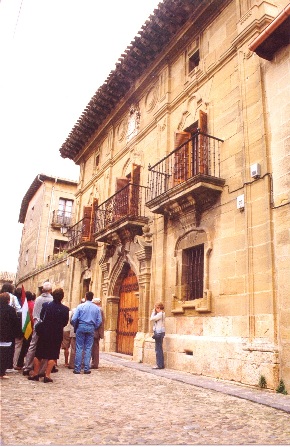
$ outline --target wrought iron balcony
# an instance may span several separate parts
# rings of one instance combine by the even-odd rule
[[[223,140],[203,133],[198,129],[197,131],[189,140],[182,144],[153,166],[149,166],[148,195],[146,199],[146,205],[153,213],[168,214],[185,211],[189,207],[193,207],[201,212],[214,204],[221,193],[225,180],[220,178],[220,146]]]
[[[64,211],[54,210],[52,215],[52,219],[51,224],[53,227],[58,228],[64,227],[69,228],[73,225],[73,214]]]
[[[89,266],[91,261],[96,254],[97,250],[97,246],[95,242],[92,234],[93,224],[93,220],[91,216],[87,216],[82,219],[69,229],[68,234],[68,238],[69,238],[66,250],[68,254],[79,259],[87,258]]]
[[[136,234],[142,235],[142,227],[147,223],[148,219],[145,215],[145,196],[146,188],[137,184],[129,183],[95,209],[94,228],[95,241],[103,241],[109,243],[117,237],[122,241],[125,240],[132,240]]]

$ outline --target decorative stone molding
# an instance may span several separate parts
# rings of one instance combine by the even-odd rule
[[[157,103],[158,99],[158,86],[155,85],[149,90],[145,98],[145,109],[147,113],[150,113],[154,108]]]
[[[179,314],[185,314],[186,309],[194,309],[199,313],[206,313],[211,312],[211,299],[212,295],[210,290],[205,290],[204,293],[203,298],[189,301],[183,301],[179,300],[177,296],[173,295],[172,307],[172,311],[171,311],[174,315]]]
[[[209,289],[209,259],[212,249],[212,245],[210,232],[204,228],[192,228],[180,236],[177,240],[175,245],[174,256],[176,260],[177,282],[176,287],[176,291],[172,298],[172,314],[184,314],[187,309],[194,309],[197,313],[211,312],[211,292]],[[188,247],[200,243],[204,243],[204,288],[203,297],[198,299],[188,301],[182,300],[182,287],[181,283],[182,271],[182,251]]]
[[[127,123],[125,119],[121,121],[117,128],[117,138],[119,142],[123,141],[126,135],[127,127]]]
[[[127,142],[131,140],[138,133],[140,125],[140,110],[138,105],[131,105],[128,118],[127,135]]]

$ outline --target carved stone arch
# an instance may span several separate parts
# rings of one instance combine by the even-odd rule
[[[178,131],[182,131],[196,120],[198,104],[197,106],[197,98],[195,95],[190,97],[187,101],[184,112],[183,112],[179,123],[177,129]]]
[[[109,278],[108,295],[109,296],[119,296],[119,292],[120,286],[127,273],[131,266],[130,265],[128,261],[124,258],[119,258],[115,265],[112,269],[111,274]]]
[[[127,253],[126,259],[127,257],[127,262],[129,263],[130,267],[134,272],[137,278],[138,278],[138,276],[137,271],[138,273],[138,268],[136,263],[130,253]]]
[[[139,166],[144,167],[144,156],[143,151],[137,150],[139,149],[135,146],[133,146],[130,152],[131,163]]]
[[[127,175],[131,173],[131,165],[132,163],[131,158],[128,158],[126,162],[124,163],[122,171],[122,177],[126,177]]]
[[[91,189],[88,197],[87,206],[89,206],[93,205],[95,199],[99,199],[99,192],[96,184],[93,184],[91,187]]]
[[[188,237],[190,233],[196,233],[196,237],[197,237],[199,233],[205,233],[207,241],[207,251],[209,251],[209,253],[212,249],[212,242],[210,234],[208,230],[202,227],[197,227],[199,228],[192,228],[186,232],[184,233],[179,237],[178,238],[175,244],[174,253],[174,257],[178,256],[177,255],[177,252],[180,248],[180,246],[183,240],[184,240]]]
[[[184,127],[185,129],[185,124],[186,120],[190,114],[188,111],[186,111],[182,113],[182,116],[180,121],[177,127],[178,132],[179,131],[183,131]]]

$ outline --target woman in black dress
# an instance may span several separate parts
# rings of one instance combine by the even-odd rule
[[[50,377],[51,370],[55,365],[60,353],[61,344],[63,337],[63,328],[67,325],[69,317],[69,308],[60,303],[64,296],[63,289],[59,288],[54,290],[52,294],[53,298],[53,301],[49,303],[44,303],[41,310],[40,317],[43,322],[36,349],[34,361],[34,368],[33,375],[28,377],[29,380],[39,381],[39,371],[42,358],[48,360],[44,381],[45,383],[54,382]]]
[[[0,294],[0,379],[7,379],[8,377],[5,373],[8,368],[9,370],[9,363],[13,355],[13,342],[15,338],[19,336],[19,322],[16,313],[15,309],[9,304],[10,300],[10,295],[6,292]]]

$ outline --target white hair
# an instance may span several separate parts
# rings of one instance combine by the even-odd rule
[[[42,288],[43,292],[47,292],[51,290],[52,290],[52,286],[50,282],[46,281],[45,283],[44,281]]]

